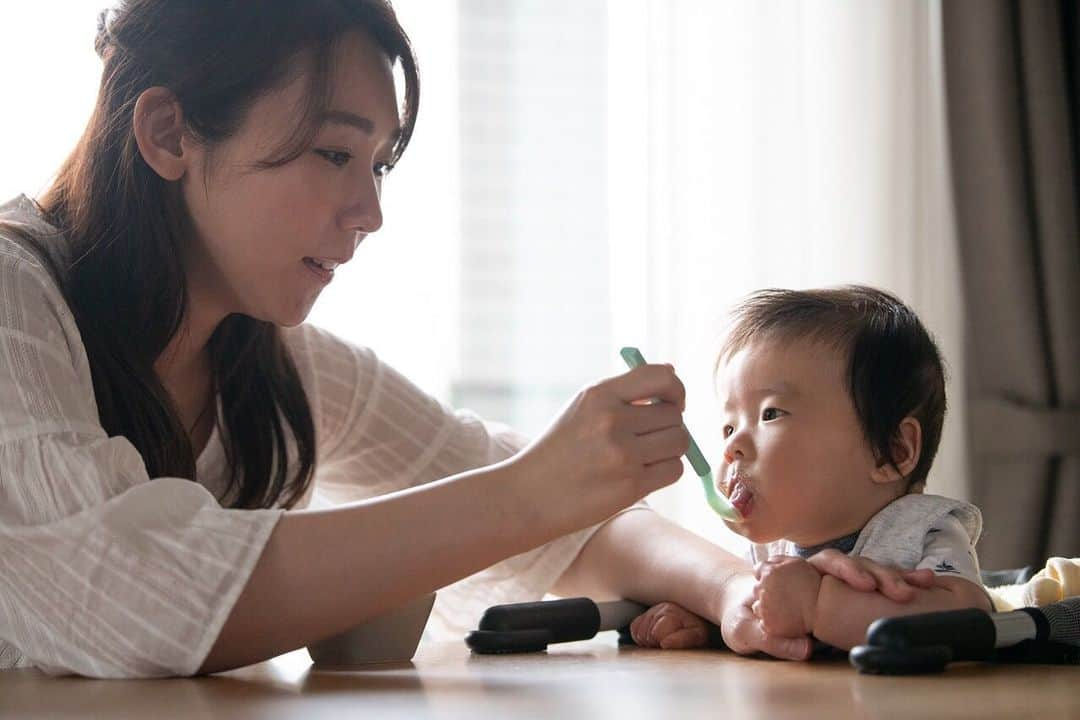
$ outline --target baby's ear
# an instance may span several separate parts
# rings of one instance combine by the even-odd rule
[[[871,474],[873,481],[877,483],[892,483],[907,477],[913,472],[918,463],[921,453],[921,426],[918,420],[912,417],[906,417],[901,422],[893,438],[890,448],[890,457],[881,459],[879,464]]]

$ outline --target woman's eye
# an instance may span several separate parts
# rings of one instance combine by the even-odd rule
[[[337,167],[342,167],[348,163],[352,158],[351,154],[343,151],[327,150],[316,150],[316,153]]]
[[[775,408],[766,408],[762,414],[762,421],[767,422],[778,418],[785,414],[785,411]]]
[[[374,165],[373,170],[375,176],[379,178],[384,178],[393,170],[394,166],[393,164],[385,162],[379,162]]]

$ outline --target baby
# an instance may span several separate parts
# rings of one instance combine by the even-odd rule
[[[767,634],[784,637],[808,636],[845,650],[863,642],[869,624],[880,617],[971,607],[992,610],[981,584],[974,546],[981,531],[981,514],[971,504],[922,492],[940,440],[946,407],[944,372],[938,349],[914,312],[890,294],[860,285],[807,291],[766,290],[755,293],[737,307],[716,366],[719,395],[723,406],[724,458],[717,476],[719,485],[744,518],[727,526],[750,540],[756,580],[752,610]],[[914,601],[898,604],[878,592],[858,591],[816,569],[807,559],[828,548],[903,569],[929,568],[935,575],[932,587],[917,589]],[[677,605],[662,602],[635,620],[630,630],[638,644],[656,647],[687,647],[675,638],[705,638],[706,632],[685,632],[705,622]]]

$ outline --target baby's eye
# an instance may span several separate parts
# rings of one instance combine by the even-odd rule
[[[348,163],[353,157],[350,153],[343,151],[321,149],[314,152],[319,155],[337,167],[342,167]]]
[[[734,428],[730,425],[725,425],[723,429],[723,437],[726,438],[732,435]]]
[[[786,411],[776,408],[765,408],[762,413],[762,421],[767,422],[778,418],[787,414]]]

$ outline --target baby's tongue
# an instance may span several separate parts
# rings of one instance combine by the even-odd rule
[[[729,499],[732,504],[744,519],[748,517],[752,509],[753,501],[753,493],[747,485],[742,482],[738,482],[733,489]]]

